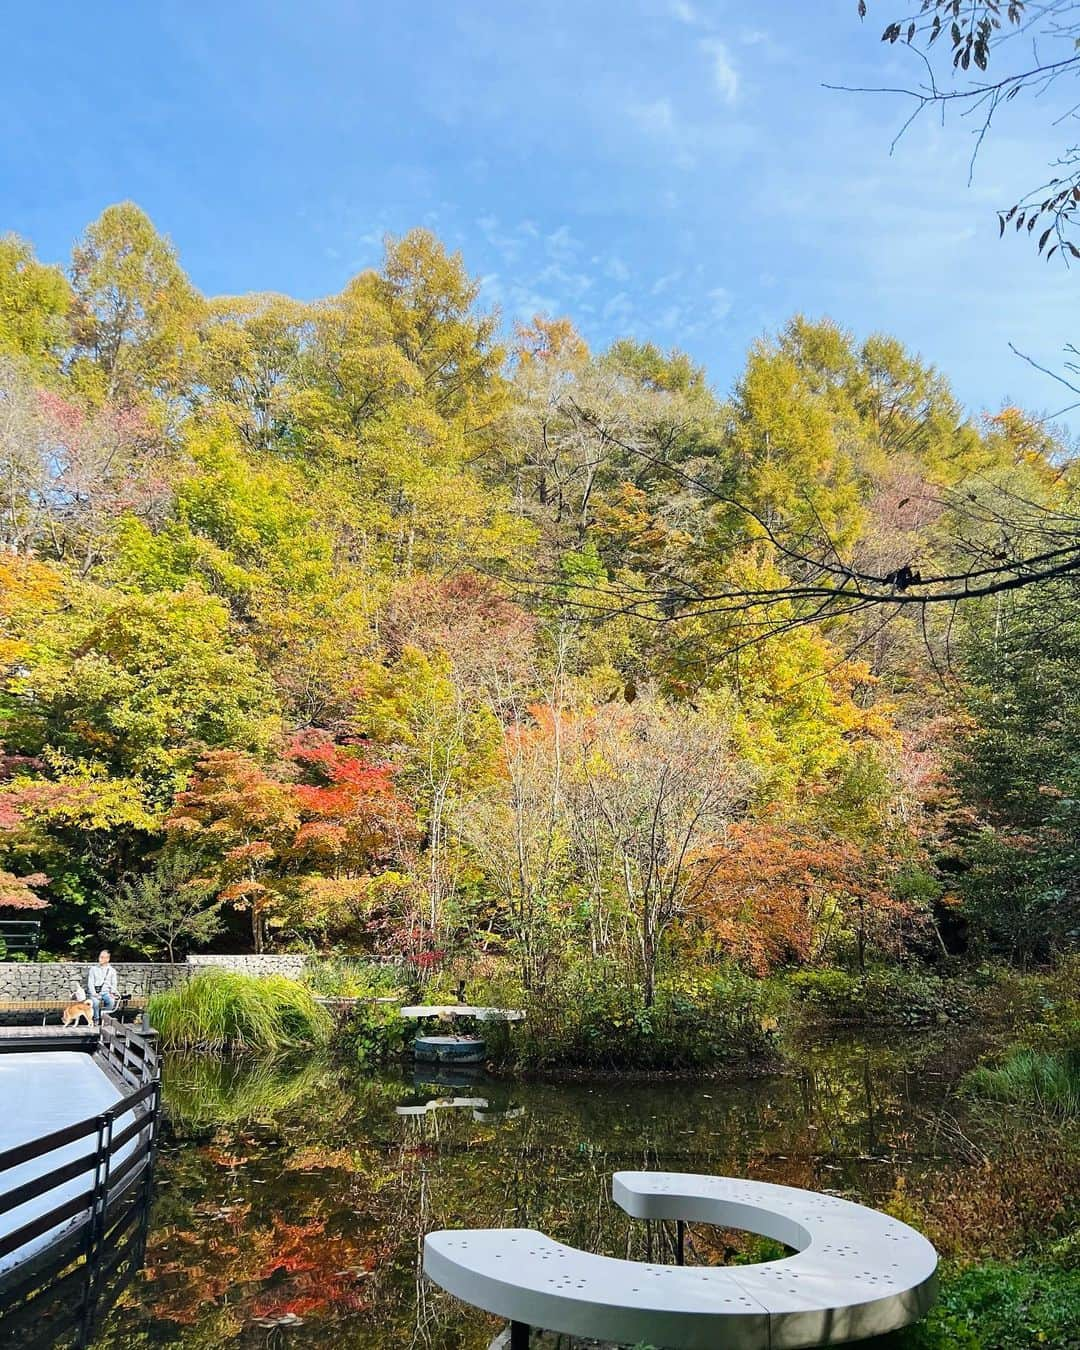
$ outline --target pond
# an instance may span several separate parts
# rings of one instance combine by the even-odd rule
[[[946,1029],[881,1038],[811,1041],[789,1050],[784,1072],[732,1082],[510,1084],[457,1070],[436,1080],[436,1069],[365,1078],[329,1063],[258,1065],[175,1057],[166,1064],[165,1093],[170,1120],[160,1156],[143,1268],[103,1322],[95,1346],[262,1347],[486,1347],[498,1324],[423,1284],[418,1275],[423,1234],[431,1229],[458,1226],[533,1226],[565,1242],[614,1255],[663,1259],[672,1234],[628,1219],[610,1200],[610,1174],[621,1168],[652,1168],[734,1174],[833,1192],[906,1215],[957,1188],[959,1171],[971,1165],[964,1109],[953,1088],[980,1048],[977,1037]],[[763,1256],[752,1238],[693,1228],[688,1259],[702,1263]]]

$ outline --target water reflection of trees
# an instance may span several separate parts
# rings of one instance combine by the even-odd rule
[[[492,1324],[419,1281],[423,1233],[437,1227],[530,1225],[577,1246],[636,1259],[670,1259],[672,1233],[630,1220],[610,1202],[610,1173],[624,1167],[731,1173],[839,1192],[874,1203],[886,1202],[906,1177],[910,1195],[932,1189],[951,1164],[946,1134],[933,1128],[955,1070],[924,1042],[914,1055],[897,1045],[803,1046],[784,1075],[742,1082],[578,1085],[430,1084],[427,1092],[474,1096],[524,1109],[479,1120],[465,1109],[399,1116],[397,1105],[423,1099],[424,1083],[398,1077],[360,1081],[329,1065],[240,1067],[210,1061],[174,1062],[166,1077],[174,1131],[160,1163],[162,1180],[144,1275],[127,1307],[113,1316],[103,1346],[131,1346],[167,1335],[179,1346],[264,1345],[268,1332],[289,1345],[326,1347],[481,1346],[489,1339]],[[693,1260],[731,1259],[741,1240],[710,1229],[691,1231]]]

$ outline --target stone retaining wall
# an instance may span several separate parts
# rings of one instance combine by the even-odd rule
[[[249,975],[262,975],[279,974],[294,978],[300,978],[310,959],[302,954],[225,955],[213,954],[200,954],[187,957],[188,964],[202,967],[211,966]]]
[[[0,1001],[26,999],[49,1000],[67,1000],[73,998],[77,984],[85,987],[89,963],[72,963],[62,962],[28,963],[0,963]],[[114,963],[121,993],[144,995],[171,988],[191,977],[198,968],[184,964],[130,963]]]
[[[300,978],[309,959],[303,955],[281,954],[277,955],[200,955],[191,957],[184,963],[114,962],[120,993],[147,995],[175,987],[209,966],[252,975],[282,974],[292,978]],[[0,964],[0,1002],[15,1000],[69,1000],[74,996],[76,985],[85,985],[89,962],[8,962]]]

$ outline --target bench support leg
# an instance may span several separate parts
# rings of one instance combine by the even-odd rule
[[[529,1325],[518,1321],[511,1321],[510,1350],[528,1350],[530,1339],[530,1330]]]
[[[685,1245],[686,1225],[684,1220],[677,1220],[676,1255],[676,1263],[679,1267],[685,1265]]]

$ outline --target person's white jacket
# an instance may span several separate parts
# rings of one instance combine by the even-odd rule
[[[100,997],[106,993],[110,994],[114,1000],[118,998],[118,982],[116,973],[111,964],[102,965],[95,963],[88,968],[86,985],[87,993],[90,998]]]

